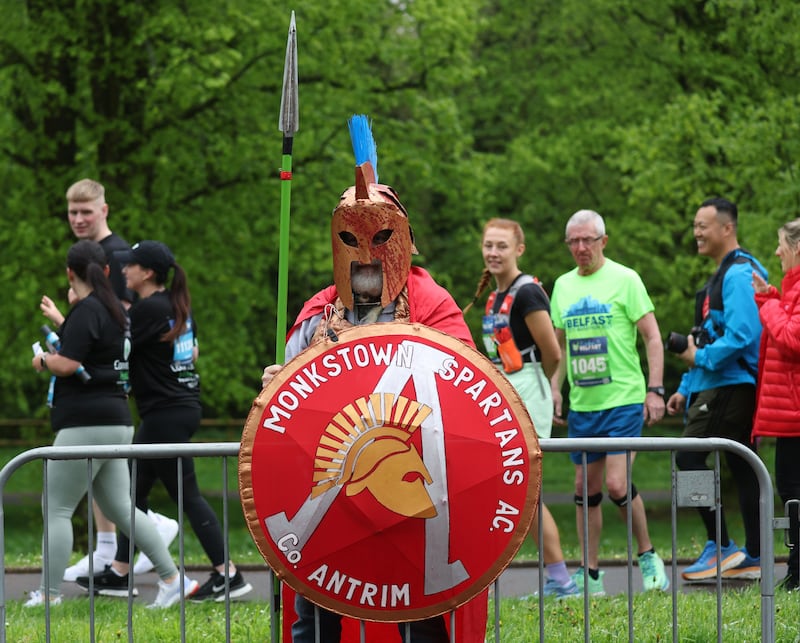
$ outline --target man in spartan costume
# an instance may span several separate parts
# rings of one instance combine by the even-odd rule
[[[424,269],[411,265],[411,255],[417,252],[407,212],[392,187],[378,183],[375,145],[366,116],[355,116],[348,122],[356,158],[355,184],[345,191],[334,211],[331,224],[334,272],[334,284],[317,293],[304,305],[288,335],[286,349],[287,361],[315,342],[351,326],[394,321],[420,323],[446,333],[474,347],[472,336],[454,299]],[[315,478],[317,494],[338,483],[349,496],[368,490],[380,502],[402,514],[424,518],[436,514],[421,479],[406,483],[410,488],[403,499],[390,492],[407,471],[417,471],[427,481],[430,477],[418,452],[407,442],[429,411],[422,405],[407,424],[375,418],[375,427],[365,426],[361,435],[342,436],[334,427],[323,435],[317,455],[321,458],[344,439],[353,460],[344,462],[334,475],[321,470]],[[475,643],[484,642],[487,608],[485,591],[456,611],[456,629],[459,641]],[[323,643],[359,640],[358,622],[319,607],[320,639]],[[449,617],[443,615],[409,623],[412,643],[444,643],[449,641]],[[315,605],[297,593],[293,605],[298,617],[290,627],[294,643],[312,643],[315,639]],[[371,623],[366,623],[367,641],[405,641],[406,624]],[[395,409],[399,401],[364,402],[364,408]],[[281,364],[266,367],[262,379],[264,385],[280,370]],[[288,602],[284,623],[292,623]]]

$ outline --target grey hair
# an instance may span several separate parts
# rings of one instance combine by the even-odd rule
[[[568,235],[569,227],[586,224],[593,224],[597,234],[602,236],[606,234],[604,221],[601,215],[595,211],[586,209],[583,209],[576,212],[570,217],[566,225],[565,231]]]

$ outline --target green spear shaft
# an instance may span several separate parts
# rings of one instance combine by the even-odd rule
[[[298,128],[298,80],[295,14],[292,10],[287,40],[279,121],[279,129],[283,134],[282,162],[280,171],[281,187],[281,198],[279,250],[278,289],[276,336],[276,363],[283,363],[285,358],[285,343],[287,312],[288,286],[289,242],[293,138]],[[281,608],[281,587],[273,572],[271,578],[273,591],[271,639],[275,643],[280,640],[280,629],[274,625],[280,622],[277,617]]]
[[[298,82],[295,14],[292,10],[289,28],[286,51],[279,123],[279,129],[283,134],[282,166],[280,171],[281,185],[281,200],[280,223],[278,285],[276,344],[276,363],[283,363],[285,356],[285,340],[287,321],[289,242],[293,136],[298,129]]]

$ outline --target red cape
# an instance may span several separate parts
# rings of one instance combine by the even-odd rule
[[[461,340],[470,346],[475,347],[473,339],[460,310],[447,290],[436,283],[427,271],[420,267],[412,266],[407,282],[410,316],[410,321],[423,324],[446,333]],[[326,305],[333,303],[338,297],[336,287],[332,285],[319,292],[305,303],[287,336],[287,340],[303,321],[323,312]]]
[[[411,322],[423,324],[441,331],[459,339],[473,348],[475,345],[462,313],[447,290],[436,283],[427,271],[419,267],[412,266],[407,283]],[[455,611],[456,640],[462,643],[483,643],[485,639],[488,589]],[[287,336],[287,340],[303,321],[322,313],[326,305],[334,302],[338,296],[336,287],[332,285],[319,292],[306,302]],[[390,643],[402,641],[397,625],[393,623],[366,622],[366,640]],[[284,584],[282,588],[283,602],[283,642],[291,643],[291,625],[296,619],[293,590]],[[341,643],[357,643],[360,639],[359,620],[343,616]],[[444,616],[449,632],[450,622],[449,615]]]
[[[461,643],[485,643],[488,601],[488,588],[455,611],[455,640]],[[401,636],[397,623],[365,622],[365,640],[369,643],[404,643],[405,637]],[[283,643],[292,643],[291,626],[296,619],[294,607],[295,592],[285,584],[282,585],[283,633]],[[361,643],[360,620],[348,617],[342,617],[342,628],[341,643]],[[443,615],[449,635],[451,628],[450,612]]]

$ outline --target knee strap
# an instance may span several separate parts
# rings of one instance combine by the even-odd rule
[[[603,492],[599,492],[596,494],[587,496],[587,503],[589,507],[594,507],[600,505],[603,498]],[[583,494],[575,494],[574,499],[576,506],[583,506]]]
[[[614,498],[610,496],[609,497],[617,506],[622,507],[626,507],[628,498],[626,493],[626,495],[620,498]],[[635,484],[631,483],[631,502],[638,495],[638,491]]]

